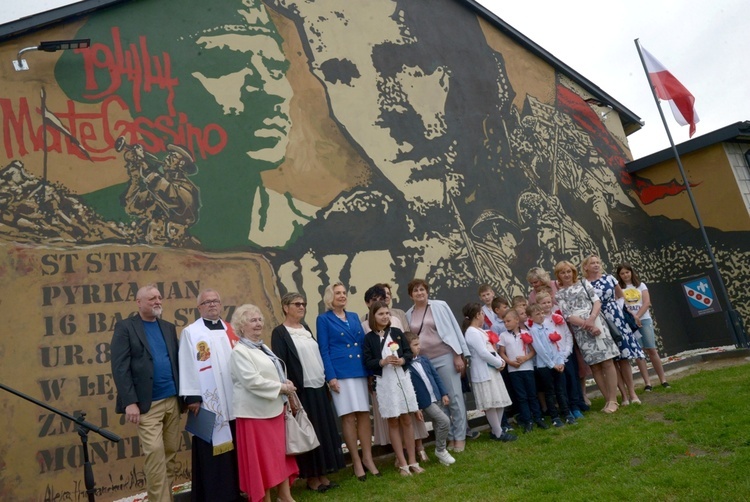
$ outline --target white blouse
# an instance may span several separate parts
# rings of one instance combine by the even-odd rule
[[[303,328],[294,328],[286,327],[295,345],[301,364],[303,373],[304,387],[309,388],[319,388],[325,384],[325,379],[323,363],[316,340],[313,339],[311,333]]]

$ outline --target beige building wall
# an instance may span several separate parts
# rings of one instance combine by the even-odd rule
[[[692,187],[693,194],[704,225],[726,231],[750,231],[750,218],[725,151],[723,145],[719,143],[681,157],[684,168]],[[676,196],[664,198],[647,205],[640,203],[642,209],[652,216],[665,216],[671,219],[682,219],[697,228],[697,222],[687,191]],[[638,172],[637,175],[656,184],[663,184],[675,180],[682,182],[677,163],[671,159]]]

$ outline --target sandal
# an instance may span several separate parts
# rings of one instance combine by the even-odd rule
[[[409,464],[407,467],[413,472],[417,474],[420,474],[425,472],[425,470],[418,464],[420,463],[416,463],[412,464]]]
[[[635,405],[641,405],[642,403],[640,399],[636,398],[631,400],[631,403]]]
[[[422,449],[417,451],[417,456],[420,462],[428,462],[429,460],[429,458],[424,449]]]
[[[401,476],[406,477],[411,476],[410,467],[411,466],[408,465],[404,466],[399,466],[399,472]]]
[[[619,406],[616,401],[612,402],[608,402],[605,406],[601,411],[608,414],[612,414],[612,413],[616,412]]]

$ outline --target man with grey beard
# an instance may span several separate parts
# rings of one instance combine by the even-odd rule
[[[149,501],[168,502],[172,500],[171,493],[175,475],[175,458],[179,444],[180,426],[180,407],[178,399],[179,380],[178,363],[178,342],[175,325],[160,319],[162,312],[162,295],[155,285],[151,284],[139,288],[136,298],[139,313],[116,323],[111,344],[111,368],[117,391],[116,412],[126,416],[126,421],[136,425],[141,445],[145,455],[144,469]]]

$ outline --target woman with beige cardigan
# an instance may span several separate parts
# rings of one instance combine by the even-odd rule
[[[245,304],[236,309],[232,318],[232,326],[241,339],[231,354],[230,363],[233,385],[233,410],[236,416],[237,447],[240,487],[248,496],[250,501],[270,500],[270,488],[278,486],[278,500],[286,502],[293,501],[290,489],[291,484],[299,473],[295,458],[286,454],[284,411],[288,395],[296,390],[294,384],[286,378],[282,363],[262,341],[263,317],[259,309],[253,305]]]

